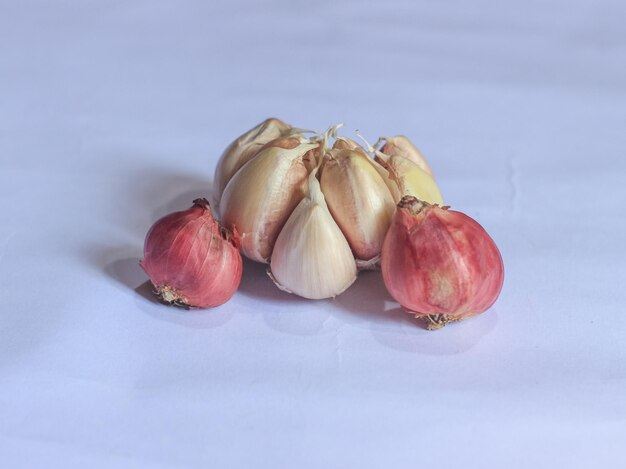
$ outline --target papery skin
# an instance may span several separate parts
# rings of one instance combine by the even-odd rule
[[[433,176],[432,171],[426,159],[420,151],[411,141],[408,137],[401,135],[393,137],[383,137],[379,140],[385,141],[385,144],[381,147],[380,151],[390,156],[401,156],[411,161],[419,166],[420,168],[431,176]]]
[[[374,167],[375,163],[360,151],[345,149],[329,151],[320,180],[322,191],[331,214],[344,234],[356,258],[366,265],[378,259],[386,233],[395,210],[395,203],[389,190],[382,177]]]
[[[196,199],[193,206],[187,210],[170,214],[157,221],[150,229],[146,237],[144,249],[144,258],[140,265],[148,275],[156,290],[157,295],[165,302],[181,306],[205,308],[217,306],[229,300],[238,288],[242,274],[242,259],[238,249],[236,235],[220,227],[217,221],[213,218],[207,199]]]
[[[450,321],[460,320],[483,312],[493,305],[500,293],[504,278],[503,261],[497,246],[480,224],[463,213],[423,203],[414,197],[407,196],[403,198],[399,205],[383,245],[381,263],[384,282],[390,294],[407,311],[416,315],[430,318],[432,325],[440,327]]]
[[[348,242],[330,214],[314,170],[309,179],[307,196],[299,203],[280,232],[275,244],[268,272],[278,287],[285,291],[310,299],[332,298],[346,290],[357,279],[357,266]]]
[[[392,197],[394,204],[396,204],[399,202],[403,195],[400,189],[399,185],[390,173],[388,169],[381,165],[379,161],[371,160],[372,164],[374,168],[378,173],[381,177],[387,187]]]
[[[220,211],[224,225],[230,229],[235,228],[240,235],[242,253],[251,259],[260,262],[267,263],[271,255],[275,240],[292,211],[305,196],[310,165],[305,160],[311,150],[318,148],[319,144],[299,136],[278,139],[266,144],[257,155],[240,169],[226,186],[221,200]]]
[[[288,135],[291,131],[292,127],[279,119],[275,118],[268,118],[253,128],[243,134],[231,143],[222,154],[216,167],[213,184],[213,198],[217,208],[219,206],[224,189],[230,180],[239,169],[247,162],[254,157],[259,150],[267,143],[278,138]]]
[[[353,140],[346,137],[340,136],[336,136],[332,149],[335,150],[351,150],[356,151],[360,153],[365,156],[367,156],[367,152],[360,144]]]

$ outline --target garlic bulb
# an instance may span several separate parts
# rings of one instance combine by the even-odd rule
[[[280,232],[275,244],[271,259],[269,274],[279,288],[309,299],[320,299],[334,297],[344,291],[357,279],[357,266],[348,242],[334,220],[328,208],[316,176],[317,169],[310,174],[308,182],[308,194],[297,206]]]
[[[288,135],[293,127],[275,118],[268,118],[257,126],[240,136],[228,146],[221,156],[216,168],[214,179],[214,188],[213,195],[215,206],[219,206],[223,191],[233,175],[261,149],[263,145],[282,136]]]
[[[393,137],[381,137],[378,142],[385,142],[380,151],[385,154],[391,156],[403,156],[419,166],[420,168],[431,176],[433,176],[432,171],[425,158],[419,150],[410,140],[410,139],[402,135],[400,135]]]
[[[307,180],[309,172],[304,160],[311,156],[308,152],[320,146],[318,142],[314,142],[300,135],[274,140],[265,146],[232,177],[225,189],[221,199],[220,208],[223,224],[230,229],[236,229],[240,235],[242,253],[251,259],[261,262],[268,262],[276,239],[282,227],[293,210],[306,194]]]
[[[331,150],[327,155],[320,180],[322,191],[331,214],[344,234],[355,256],[360,267],[365,267],[378,261],[384,239],[395,210],[395,203],[389,190],[382,177],[374,166],[374,162],[362,151],[345,149],[343,150]]]

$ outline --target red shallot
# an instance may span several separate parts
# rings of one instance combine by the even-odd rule
[[[204,199],[195,199],[191,208],[170,214],[157,221],[150,229],[145,240],[144,260],[139,263],[149,277],[160,299],[166,303],[186,307],[198,307],[202,308],[218,306],[229,300],[239,286],[242,274],[242,259],[238,249],[238,238],[236,234],[220,226],[213,217],[208,201]]]
[[[429,329],[436,329],[445,326],[448,322],[457,321],[484,312],[495,302],[502,288],[504,273],[502,258],[494,242],[481,225],[463,213],[421,201],[412,196],[405,196],[399,203],[390,228],[387,233],[382,249],[381,264],[384,282],[390,294],[407,311],[427,320]]]

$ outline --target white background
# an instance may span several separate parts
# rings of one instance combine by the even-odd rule
[[[403,468],[430,467],[457,468],[623,468],[626,460],[626,258],[624,246],[626,189],[626,4],[621,1],[278,1],[256,2],[126,1],[0,1],[0,454],[2,467]],[[350,290],[333,301],[305,301],[276,290],[260,265],[246,263],[242,287],[228,305],[212,310],[188,312],[155,304],[138,263],[146,230],[162,214],[187,208],[195,196],[208,196],[217,156],[234,137],[272,114],[300,127],[320,129],[339,121],[375,140],[379,135],[404,133],[414,139],[430,160],[447,203],[479,220],[500,246],[506,266],[505,285],[498,303],[484,315],[436,332],[424,331],[389,298],[378,273],[364,273]]]

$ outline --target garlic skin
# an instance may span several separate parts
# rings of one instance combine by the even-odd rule
[[[481,225],[463,213],[423,202],[410,195],[401,200],[383,245],[381,265],[384,283],[391,296],[405,309],[417,317],[423,317],[429,321],[428,328],[435,329],[445,326],[448,322],[457,321],[483,312],[493,305],[500,293],[504,278],[504,268],[502,258],[495,243]]]
[[[402,194],[398,185],[395,181],[391,176],[388,170],[376,160],[370,159],[372,165],[379,175],[387,187],[392,197],[394,204],[398,203],[402,197]]]
[[[371,160],[363,153],[357,150],[344,149],[328,151],[320,180],[321,187],[328,207],[334,219],[346,238],[355,256],[360,267],[365,267],[378,261],[385,235],[395,211],[395,203],[387,186]]]
[[[401,196],[410,195],[427,202],[433,204],[443,205],[444,201],[438,186],[432,176],[411,160],[399,155],[393,156],[386,155],[378,150],[376,153],[376,159],[388,172],[390,179],[396,183]]]
[[[294,209],[306,194],[308,176],[310,163],[305,163],[305,158],[311,157],[310,151],[319,147],[319,143],[310,141],[301,135],[277,139],[267,144],[233,176],[226,186],[220,202],[220,211],[223,223],[228,229],[236,229],[240,235],[241,249],[244,255],[255,261],[267,263],[270,257],[276,239],[281,229]]]
[[[224,189],[230,180],[239,169],[247,162],[254,157],[257,152],[266,144],[273,140],[289,134],[292,130],[291,126],[276,118],[268,118],[239,137],[228,146],[219,159],[214,176],[214,181],[213,198],[216,206],[219,206]]]
[[[357,266],[348,242],[330,213],[314,170],[309,177],[307,196],[299,203],[280,232],[275,244],[268,273],[277,286],[283,290],[310,299],[332,298],[346,290],[357,279]]]
[[[350,150],[357,151],[367,157],[367,151],[359,144],[355,141],[351,139],[341,136],[336,136],[336,130],[334,135],[335,139],[332,149],[335,150]]]
[[[380,137],[379,142],[384,140],[384,144],[380,149],[380,151],[385,154],[391,156],[402,156],[406,158],[419,166],[420,168],[431,176],[433,176],[432,170],[421,152],[411,141],[408,137],[401,135],[393,137]]]

